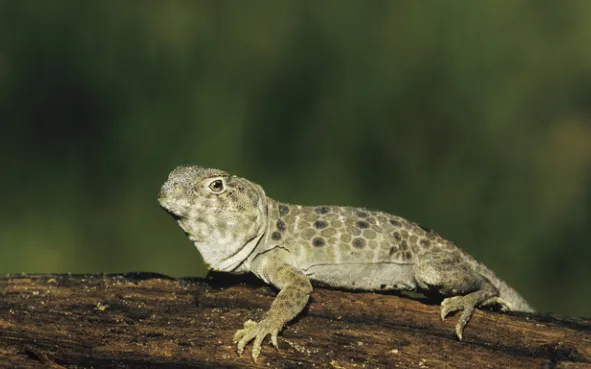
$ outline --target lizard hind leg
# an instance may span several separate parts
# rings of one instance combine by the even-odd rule
[[[463,331],[471,317],[475,307],[495,303],[500,303],[499,292],[486,278],[474,271],[468,263],[463,260],[458,252],[435,251],[422,255],[415,269],[415,279],[420,289],[438,294],[444,298],[441,304],[441,317],[443,321],[448,314],[458,311],[462,311],[456,325],[455,332],[459,340],[463,340]]]

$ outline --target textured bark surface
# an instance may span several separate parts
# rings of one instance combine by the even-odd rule
[[[477,368],[591,368],[591,320],[541,315],[514,315],[477,310],[466,328],[463,343],[454,336],[455,315],[441,322],[437,305],[392,295],[349,292],[316,288],[305,312],[281,333],[278,352],[266,343],[256,364],[250,360],[250,344],[242,357],[237,356],[232,337],[247,319],[258,320],[269,307],[276,292],[252,278],[216,274],[213,279],[174,279],[151,273],[134,273],[118,275],[10,275],[0,279],[0,368],[236,368],[241,367],[290,368],[383,368],[400,367],[435,368],[442,367]]]

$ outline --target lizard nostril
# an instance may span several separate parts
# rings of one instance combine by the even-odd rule
[[[158,197],[159,200],[161,201],[165,199],[166,197],[166,192],[164,188],[165,187],[162,187],[159,192]]]

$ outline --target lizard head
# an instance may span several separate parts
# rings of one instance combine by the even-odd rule
[[[161,188],[158,199],[161,207],[175,218],[182,229],[194,243],[211,269],[225,271],[232,271],[238,268],[252,252],[265,231],[267,223],[267,206],[266,195],[260,186],[247,180],[216,169],[208,169],[197,166],[185,166],[177,168],[170,173],[167,180]]]

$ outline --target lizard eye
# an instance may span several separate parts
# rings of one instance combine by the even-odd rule
[[[224,183],[223,180],[219,179],[216,179],[211,182],[208,187],[211,192],[214,193],[218,193],[218,194],[224,191],[225,189]]]

